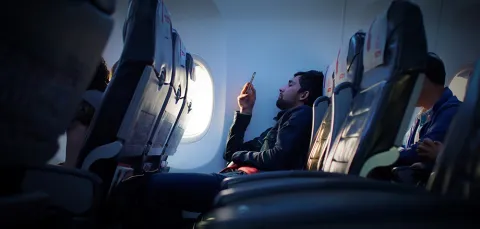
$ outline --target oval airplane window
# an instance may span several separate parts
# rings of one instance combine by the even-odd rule
[[[188,115],[188,122],[181,143],[191,143],[199,140],[207,133],[212,117],[214,105],[214,94],[213,81],[209,69],[204,61],[198,56],[192,55],[194,59],[194,65],[195,81],[191,80],[189,81],[187,99],[192,103],[190,112]]]

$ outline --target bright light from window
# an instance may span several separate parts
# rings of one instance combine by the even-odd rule
[[[182,140],[184,141],[191,142],[199,140],[207,131],[212,117],[214,97],[213,96],[213,83],[210,74],[204,65],[203,65],[196,60],[195,63],[195,73],[196,81],[189,81],[187,99],[192,102],[192,109],[188,115],[189,120]]]

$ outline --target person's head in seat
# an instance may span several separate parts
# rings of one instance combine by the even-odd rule
[[[275,105],[281,110],[285,110],[297,107],[303,105],[313,106],[314,101],[323,94],[323,86],[324,74],[321,72],[312,70],[305,72],[299,72],[295,73],[293,78],[289,80],[288,84],[284,86],[279,89],[279,95]]]
[[[77,157],[80,150],[83,145],[87,131],[93,118],[95,110],[98,109],[101,102],[103,92],[106,90],[110,76],[110,72],[103,58],[102,58],[101,62],[97,67],[95,74],[90,84],[85,93],[81,102],[78,107],[73,120],[67,130],[67,141],[65,166],[74,167],[76,162]]]
[[[427,111],[433,107],[437,101],[441,98],[445,88],[446,73],[444,64],[442,60],[434,53],[429,52],[427,59],[427,64],[425,74],[426,77],[417,104],[418,107],[422,107],[424,111]]]

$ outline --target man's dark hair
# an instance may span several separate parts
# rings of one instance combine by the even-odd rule
[[[108,68],[104,59],[102,57],[101,61],[97,67],[95,74],[87,90],[97,90],[103,92],[105,91],[110,77],[110,72]]]
[[[315,100],[319,97],[323,95],[323,86],[324,76],[323,72],[314,70],[309,70],[311,71],[303,72],[298,72],[294,74],[295,77],[300,75],[299,79],[301,90],[300,88],[299,92],[303,92],[308,91],[309,95],[304,105],[313,106]]]
[[[446,75],[445,67],[443,62],[438,55],[432,52],[429,52],[427,58],[427,64],[425,74],[428,79],[434,84],[443,86],[445,85]]]

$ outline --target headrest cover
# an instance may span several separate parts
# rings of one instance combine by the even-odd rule
[[[367,72],[372,69],[383,64],[384,62],[384,54],[387,36],[388,29],[387,12],[385,12],[377,16],[371,25],[366,35],[366,39],[364,47],[363,56],[364,72]]]
[[[353,82],[351,81],[353,80],[348,78],[347,69],[347,61],[349,46],[349,42],[345,44],[339,49],[337,57],[335,74],[334,83],[335,81],[335,86],[337,86],[344,82]]]
[[[196,80],[195,75],[195,69],[194,65],[195,65],[193,57],[190,53],[187,53],[186,58],[186,65],[188,76],[190,80],[194,81]]]
[[[333,76],[335,72],[335,67],[336,61],[329,66],[328,67],[325,75],[324,82],[324,88],[323,90],[324,96],[331,97],[333,93],[334,82],[333,81]]]
[[[186,66],[186,50],[185,46],[184,46],[180,36],[175,29],[173,29],[172,34],[174,45],[174,62],[175,62],[177,67],[181,67],[185,68]]]
[[[187,64],[186,65],[187,58],[186,54],[187,54],[186,48],[184,44],[181,40],[180,38],[178,41],[179,43],[180,41],[180,65],[184,68],[186,68]]]

